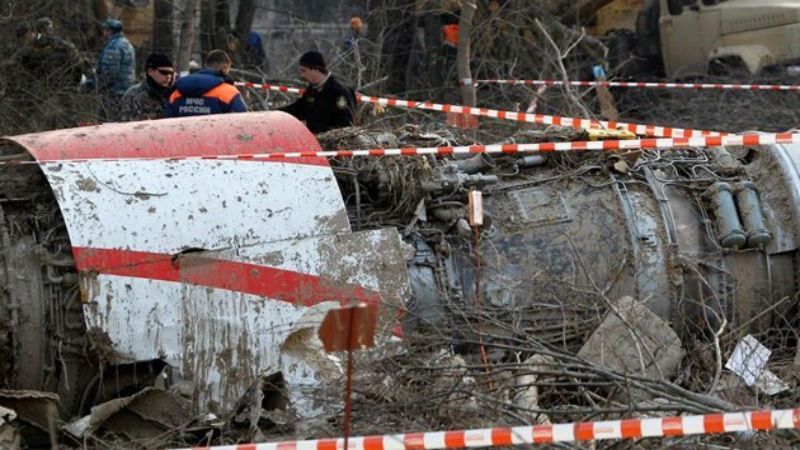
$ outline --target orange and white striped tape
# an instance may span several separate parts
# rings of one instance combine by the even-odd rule
[[[417,101],[368,96],[361,94],[356,94],[357,101],[380,104],[385,106],[438,111],[448,113],[462,114],[546,125],[553,125],[577,128],[590,129],[627,130],[641,136],[673,137],[716,136],[724,133],[709,131],[627,123],[623,122],[556,116],[482,108],[474,107],[435,103],[427,101],[421,102]],[[236,82],[237,86],[294,93],[302,93],[303,89],[277,85]]]
[[[528,85],[531,86],[560,86],[603,87],[645,88],[666,89],[715,90],[742,90],[765,91],[800,91],[800,85],[749,84],[707,83],[682,83],[660,82],[635,82],[613,81],[570,81],[548,80],[501,80],[487,79],[485,80],[474,80],[474,84]]]
[[[516,445],[601,440],[635,439],[651,437],[677,437],[681,436],[800,428],[800,409],[788,409],[672,417],[617,420],[550,425],[541,425],[414,433],[382,435],[348,438],[348,450],[422,450],[455,449],[482,447],[502,447]],[[253,444],[243,444],[209,447],[195,447],[191,450],[344,450],[344,438]]]
[[[298,94],[302,95],[306,89],[302,88],[290,87],[281,85],[269,84],[268,83],[260,84],[249,82],[235,82],[235,86],[239,86],[267,90],[278,91],[286,93]]]
[[[693,147],[704,148],[731,145],[753,146],[775,144],[800,144],[800,133],[780,133],[776,134],[759,134],[693,137],[689,138],[652,138],[648,139],[585,141],[482,145],[396,148],[390,149],[379,148],[359,150],[308,151],[222,155],[209,153],[192,156],[170,157],[145,157],[41,160],[37,161],[3,161],[0,165],[55,164],[71,162],[108,162],[150,160],[176,161],[181,160],[265,160],[274,159],[319,157],[328,158],[334,157],[387,156],[420,156],[425,155],[448,156],[459,154],[503,154],[596,151],[612,152],[620,150],[648,150]]]

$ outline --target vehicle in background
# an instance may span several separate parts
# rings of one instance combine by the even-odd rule
[[[587,24],[590,33],[607,38],[610,65],[620,74],[630,76],[650,73],[675,79],[706,74],[744,73],[753,75],[765,72],[792,71],[800,59],[800,3],[778,0],[587,0],[577,3],[577,21]]]

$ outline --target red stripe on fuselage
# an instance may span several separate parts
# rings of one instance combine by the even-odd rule
[[[376,303],[380,300],[378,293],[359,286],[336,281],[317,276],[271,267],[214,258],[207,253],[188,253],[173,257],[174,255],[114,249],[74,248],[73,252],[78,270],[85,272],[158,280],[222,289],[256,295],[301,306],[310,306],[329,300],[344,302],[355,300]]]

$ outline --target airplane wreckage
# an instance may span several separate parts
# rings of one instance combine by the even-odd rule
[[[269,397],[262,380],[280,375],[284,394],[282,406],[297,417],[319,416],[330,408],[309,399],[309,390],[341,378],[338,361],[324,353],[315,331],[326,310],[353,300],[381,305],[380,342],[398,341],[398,327],[459,327],[452,308],[476,303],[476,277],[480,266],[480,299],[501,318],[529,324],[528,331],[549,323],[561,328],[567,319],[549,304],[593,304],[591,285],[608,298],[635,297],[655,316],[672,325],[675,336],[711,336],[721,323],[742,324],[781,298],[796,295],[800,278],[800,147],[778,145],[747,148],[685,149],[618,154],[596,153],[391,157],[330,160],[316,157],[255,160],[192,157],[322,149],[300,122],[280,111],[103,125],[4,138],[1,145],[0,213],[2,353],[0,405],[11,408],[38,430],[50,430],[63,420],[63,431],[79,438],[111,424],[115,413],[135,417],[138,427],[125,426],[128,437],[200,415],[227,416],[248,396]],[[480,231],[482,265],[475,266],[474,230],[467,221],[467,192],[481,190],[486,216]],[[586,339],[572,335],[559,339],[577,351]],[[141,411],[159,402],[168,404],[157,418]],[[364,147],[398,145],[366,137]],[[770,322],[774,309],[748,325]]]

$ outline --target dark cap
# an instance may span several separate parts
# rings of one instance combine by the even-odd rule
[[[148,55],[145,64],[145,69],[151,69],[161,67],[173,67],[173,63],[169,56],[162,53],[152,53]]]
[[[327,65],[325,60],[323,56],[320,52],[316,51],[309,51],[304,54],[300,57],[299,65],[307,68],[319,70],[320,72],[327,73]]]
[[[110,18],[109,18],[103,23],[103,27],[108,29],[114,33],[121,32],[123,29],[123,25],[121,21],[116,19]]]

